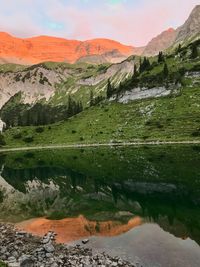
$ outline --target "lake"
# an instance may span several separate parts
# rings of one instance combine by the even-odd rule
[[[171,146],[116,147],[86,148],[14,152],[0,154],[0,220],[7,222],[16,223],[17,227],[41,236],[48,231],[53,229],[57,234],[57,241],[70,244],[78,243],[85,238],[89,238],[88,246],[98,251],[106,251],[113,255],[119,255],[124,258],[150,267],[165,266],[186,266],[199,267],[200,257],[200,145],[188,145]]]

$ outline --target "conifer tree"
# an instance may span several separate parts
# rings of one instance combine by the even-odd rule
[[[192,46],[191,50],[192,48],[191,58],[194,59],[198,57],[198,49],[196,43],[194,43],[193,42]]]
[[[110,98],[112,96],[113,90],[110,80],[109,78],[107,85],[107,98]]]
[[[169,74],[169,72],[168,67],[166,62],[164,65],[163,72],[164,79],[165,78],[167,78]]]
[[[180,43],[177,49],[177,53],[180,53],[181,51],[181,45]]]
[[[164,62],[164,56],[162,51],[160,51],[158,55],[158,63]]]
[[[138,65],[134,64],[134,74],[133,75],[134,77],[137,76],[138,72],[137,66]]]
[[[94,106],[94,95],[92,89],[90,92],[90,107],[93,106]]]

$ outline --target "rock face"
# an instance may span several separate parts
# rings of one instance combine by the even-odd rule
[[[117,51],[117,53],[121,55],[121,57],[125,58],[135,53],[140,53],[140,49],[135,48],[131,46],[127,46],[115,41],[107,39],[97,39],[85,41],[69,40],[59,38],[44,36],[37,37],[24,39],[17,38],[1,31],[0,36],[0,59],[1,63],[11,62],[21,64],[35,64],[47,61],[58,62],[67,62],[72,63],[76,62],[79,58],[87,56],[96,55],[102,55],[109,52]],[[111,61],[112,63],[112,56]]]
[[[177,29],[176,30],[172,28],[169,29],[163,32],[159,35],[151,40],[147,45],[142,54],[145,56],[152,56],[156,55],[160,52],[158,51],[163,51],[167,49],[172,46],[189,41],[191,41],[200,37],[200,5],[197,5],[192,11],[189,17],[184,24]]]
[[[40,101],[41,99],[45,99],[45,101],[48,101],[55,91],[55,83],[58,83],[62,81],[62,79],[67,78],[70,74],[70,70],[65,69],[64,71],[58,70],[57,71],[53,70],[48,70],[43,67],[37,66],[32,69],[27,69],[23,71],[0,73],[0,108],[13,96],[21,91],[22,97],[22,102],[31,104]]]
[[[147,45],[143,53],[144,56],[153,56],[158,54],[160,52],[158,51],[163,51],[170,47],[173,43],[176,37],[176,32],[173,28],[169,28],[169,29],[163,32],[159,35],[151,40]]]
[[[180,43],[185,41],[186,40],[192,40],[199,37],[200,35],[200,5],[197,5],[193,10],[189,17],[183,25],[177,29],[177,35],[175,41],[175,43]]]
[[[150,88],[152,89],[144,88],[134,88],[130,91],[126,91],[125,93],[118,97],[118,102],[121,103],[125,104],[129,102],[130,101],[143,99],[150,98],[157,98],[170,95],[172,93],[173,89],[174,88],[170,88],[168,89],[164,87],[159,87],[155,88]],[[115,97],[111,99],[112,100],[116,99],[115,98]]]

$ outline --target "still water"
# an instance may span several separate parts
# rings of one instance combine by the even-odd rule
[[[16,223],[18,227],[39,235],[42,235],[51,229],[57,233],[57,241],[65,243],[76,243],[86,237],[90,239],[89,246],[98,251],[106,251],[113,255],[119,255],[127,259],[140,262],[145,266],[155,267],[160,266],[200,266],[200,146],[150,146],[146,147],[93,148],[58,150],[50,150],[9,153],[0,154],[0,219],[3,221]]]

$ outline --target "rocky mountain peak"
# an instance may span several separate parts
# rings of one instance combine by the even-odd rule
[[[200,5],[197,5],[192,11],[189,17],[183,25],[177,29],[177,36],[175,42],[175,43],[180,42],[182,42],[187,39],[188,40],[198,37],[200,34]]]
[[[151,40],[147,45],[143,53],[143,55],[148,56],[153,56],[159,53],[159,51],[163,51],[170,47],[173,43],[176,37],[176,33],[175,29],[171,28],[170,28],[165,31],[164,31],[156,37]]]

